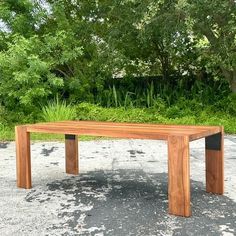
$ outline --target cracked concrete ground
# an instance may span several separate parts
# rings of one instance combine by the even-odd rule
[[[209,194],[205,192],[204,154],[204,139],[190,143],[191,159],[191,187],[192,217],[186,218],[168,215],[167,210],[168,205],[167,196],[167,145],[164,141],[142,140],[101,140],[80,142],[79,146],[80,156],[80,176],[65,175],[64,143],[56,142],[35,142],[31,144],[32,162],[32,172],[33,188],[29,190],[20,189],[16,188],[15,147],[14,142],[0,143],[0,235],[6,236],[10,235],[95,235],[99,236],[106,235],[118,236],[135,235],[213,235],[221,235],[230,236],[236,235],[236,136],[225,136],[225,192],[224,196]]]

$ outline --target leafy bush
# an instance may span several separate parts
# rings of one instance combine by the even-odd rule
[[[221,111],[229,114],[232,115],[236,116],[236,94],[233,94],[233,93],[228,96],[223,98],[215,103],[214,106],[215,110]]]
[[[1,123],[0,124],[0,140],[2,141],[9,140],[13,140],[15,138],[14,129],[13,127],[10,127]]]
[[[14,139],[14,124],[32,123],[40,121],[80,120],[112,121],[117,122],[157,123],[160,124],[176,124],[211,125],[223,125],[226,133],[236,133],[236,115],[231,114],[236,105],[232,104],[227,99],[228,105],[222,102],[220,109],[219,104],[216,106],[207,106],[193,100],[192,101],[184,100],[180,100],[174,105],[168,107],[162,100],[159,100],[155,107],[151,108],[131,108],[127,107],[109,108],[105,108],[94,104],[86,103],[81,103],[77,105],[66,104],[64,100],[61,102],[58,97],[41,108],[41,112],[38,116],[33,112],[26,115],[22,112],[8,111],[4,107],[0,107],[0,140],[10,140]],[[61,139],[61,136],[43,136],[40,134],[31,136],[35,139]],[[229,112],[225,112],[225,110],[230,108]]]
[[[58,97],[57,98],[50,102],[45,106],[42,107],[42,114],[41,116],[44,121],[49,122],[67,120],[74,120],[76,116],[76,112],[74,107],[70,104],[66,104],[66,101],[60,101]]]
[[[0,105],[0,124],[5,124],[6,123],[7,113],[4,107]]]
[[[41,37],[35,35],[28,38],[16,34],[12,36],[13,40],[9,43],[6,51],[0,51],[0,72],[1,76],[0,85],[0,98],[8,108],[15,107],[16,104],[24,109],[29,108],[29,109],[37,107],[41,101],[41,103],[46,101],[48,97],[53,96],[61,89],[65,86],[65,82],[68,83],[73,79],[65,80],[68,76],[61,68],[64,64],[75,60],[82,55],[82,48],[79,41],[72,39],[73,33],[61,30],[53,34],[46,34]]]
[[[150,123],[175,124],[217,125],[221,125],[225,126],[225,131],[228,133],[236,133],[236,116],[230,115],[223,112],[216,112],[212,109],[205,108],[200,104],[199,104],[194,101],[192,103],[193,107],[195,106],[196,111],[191,108],[184,108],[184,102],[181,103],[183,107],[179,107],[176,105],[160,110],[153,108],[137,108],[127,109],[123,107],[115,108],[104,108],[97,105],[86,103],[82,103],[76,106],[77,120],[86,120],[109,121],[125,122]]]

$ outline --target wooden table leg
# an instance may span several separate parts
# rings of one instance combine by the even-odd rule
[[[169,213],[175,215],[183,216],[187,217],[191,215],[190,198],[190,175],[189,152],[189,138],[186,136],[170,136],[168,139],[168,191],[169,209]]]
[[[66,134],[65,137],[65,147],[66,165],[66,173],[76,175],[78,174],[78,137],[75,135],[70,135]]]
[[[209,136],[205,138],[205,147],[206,169],[206,191],[209,192],[217,194],[223,194],[224,192],[224,132],[222,127],[222,132]]]
[[[16,141],[16,159],[17,167],[16,165],[17,171],[17,186],[21,188],[25,188],[28,189],[32,187],[31,178],[31,165],[30,146],[30,133],[28,132],[27,131],[25,126],[17,126],[15,127]]]

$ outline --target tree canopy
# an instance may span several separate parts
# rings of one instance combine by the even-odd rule
[[[3,105],[11,107],[17,104],[28,107],[33,106],[58,93],[73,100],[94,100],[97,93],[103,90],[107,80],[112,77],[135,76],[162,76],[166,83],[170,82],[172,77],[180,78],[186,75],[193,78],[204,80],[203,73],[211,75],[215,80],[223,80],[227,81],[231,90],[236,93],[236,2],[232,0],[201,0],[197,1],[183,0],[116,0],[112,1],[104,0],[18,0],[5,0],[0,2],[0,98]]]

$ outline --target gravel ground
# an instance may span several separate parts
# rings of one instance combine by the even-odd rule
[[[80,158],[80,175],[74,176],[65,174],[64,143],[56,142],[35,142],[31,144],[32,162],[32,172],[33,188],[29,190],[20,189],[16,187],[15,142],[0,143],[0,235],[6,236],[19,235],[95,235],[99,236],[106,235],[118,236],[137,235],[143,236],[156,235],[221,235],[230,236],[236,235],[236,136],[225,136],[225,192],[224,196],[209,194],[205,192],[204,154],[204,139],[190,143],[191,159],[191,189],[192,217],[186,218],[168,215],[167,210],[168,205],[167,196],[167,147],[166,142],[153,140],[104,140],[79,142]]]

